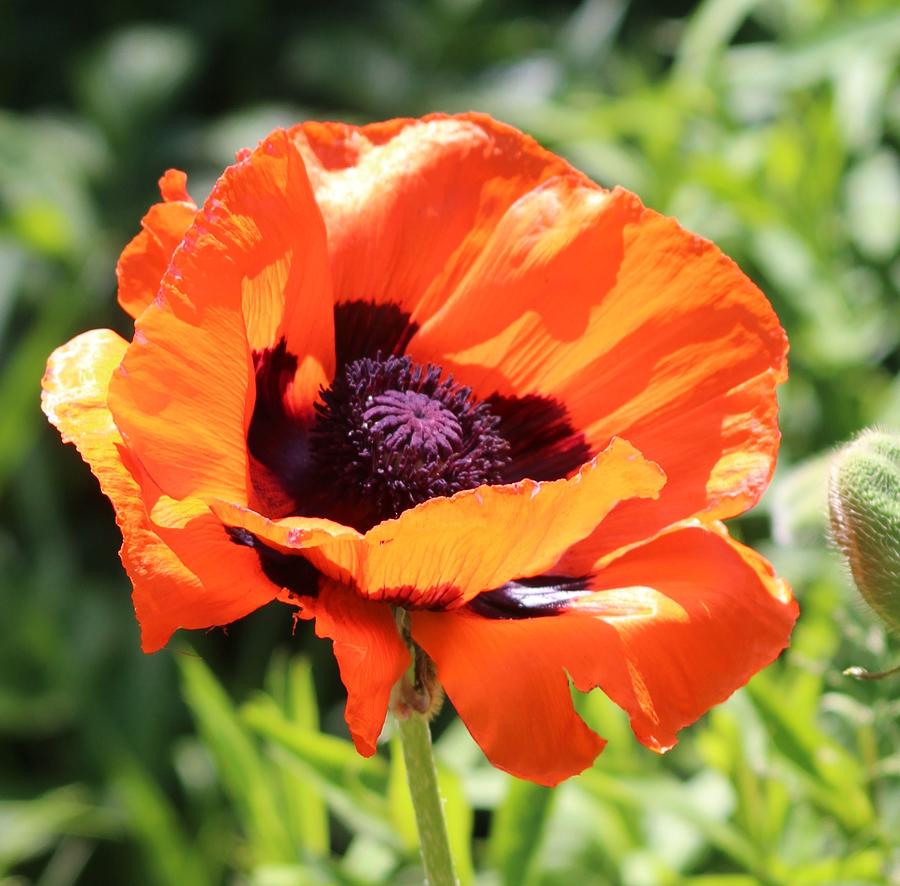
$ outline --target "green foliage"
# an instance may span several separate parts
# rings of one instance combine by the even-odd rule
[[[552,789],[518,780],[512,780],[508,782],[506,795],[495,811],[496,816],[491,832],[489,848],[489,860],[499,873],[504,886],[528,883],[544,827],[552,807],[554,793]]]
[[[0,885],[100,883],[277,886],[421,883],[413,820],[396,742],[364,760],[345,737],[342,694],[330,649],[301,624],[293,637],[287,607],[272,607],[223,632],[190,637],[197,649],[140,656],[111,511],[71,448],[64,450],[37,410],[37,390],[47,353],[74,333],[90,327],[129,327],[114,305],[115,258],[155,195],[154,182],[168,166],[186,168],[198,199],[231,156],[273,127],[307,117],[358,120],[439,110],[480,109],[526,129],[605,185],[629,186],[652,206],[722,245],[773,301],[791,339],[791,377],[782,394],[783,450],[772,491],[736,530],[766,553],[795,587],[803,612],[788,654],[684,734],[680,745],[662,759],[636,744],[623,714],[598,692],[577,701],[583,715],[610,743],[593,769],[549,792],[492,770],[457,719],[443,714],[435,727],[439,775],[461,882],[474,884],[696,886],[900,883],[900,697],[897,680],[856,684],[840,674],[850,664],[881,671],[897,662],[897,641],[855,601],[847,575],[826,541],[826,486],[831,450],[867,425],[900,431],[900,161],[900,13],[892,0],[705,0],[679,19],[637,0],[487,3],[482,0],[381,0],[317,6],[248,3],[142,6],[32,4],[13,2],[0,19],[0,252],[0,723]]]

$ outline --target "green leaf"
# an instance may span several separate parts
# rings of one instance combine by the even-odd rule
[[[95,257],[100,259],[105,246],[98,239],[98,212],[90,191],[89,179],[104,171],[109,156],[99,133],[84,122],[49,114],[25,116],[0,111],[0,228],[30,250],[32,258],[47,257],[67,262],[71,269],[82,270],[85,254],[98,249]],[[71,299],[77,308],[79,299],[84,300],[85,292]]]
[[[507,775],[489,764],[480,748],[472,738],[465,726],[459,718],[454,718],[445,729],[434,745],[435,757],[439,767],[443,765],[451,768],[461,778],[468,801],[473,807],[483,809],[494,809],[500,802],[505,793]]]
[[[370,835],[396,848],[402,847],[402,841],[391,824],[387,798],[388,790],[388,767],[381,757],[365,758],[359,755],[352,743],[335,737],[304,729],[288,720],[274,702],[266,696],[258,696],[241,708],[242,719],[251,729],[269,741],[280,754],[280,759],[290,762],[303,777],[311,778],[333,812],[353,831]]]
[[[62,835],[73,835],[96,837],[113,837],[120,829],[120,819],[109,810],[95,805],[84,788],[78,784],[55,789],[32,799],[23,801],[0,801],[0,874],[25,861],[48,850]]]
[[[119,140],[139,134],[143,123],[162,111],[185,86],[198,61],[198,47],[189,32],[181,28],[141,24],[115,30],[92,53],[79,72],[77,80],[78,91],[87,110],[103,124]]]
[[[834,818],[849,833],[854,833],[874,823],[874,811],[865,789],[865,773],[857,759],[817,727],[811,717],[797,715],[806,706],[766,671],[750,681],[745,690],[760,715],[773,742],[785,761],[790,763],[796,775],[800,778],[811,801]]]
[[[768,497],[773,524],[772,535],[777,544],[788,547],[804,545],[811,547],[824,545],[826,537],[827,492],[832,452],[828,452],[809,458],[777,473]]]
[[[205,869],[203,857],[195,852],[190,840],[181,828],[177,813],[168,799],[158,786],[135,761],[121,763],[118,773],[113,779],[113,788],[127,813],[127,826],[143,852],[146,866],[160,886],[176,883],[195,884],[199,885],[216,882],[211,872]]]
[[[436,760],[439,790],[445,801],[444,808],[448,833],[448,838],[460,886],[469,886],[475,882],[474,865],[472,855],[472,841],[474,818],[473,811],[467,800],[461,778],[454,770]]]
[[[52,349],[60,344],[70,329],[76,316],[83,308],[70,290],[66,287],[58,290],[45,303],[38,318],[11,346],[0,376],[0,401],[3,405],[3,420],[0,424],[0,491],[4,490],[11,477],[34,444],[37,428],[44,422],[38,408],[40,381],[46,360]]]
[[[702,77],[706,75],[711,64],[721,54],[744,21],[761,0],[705,0],[688,20],[675,61],[674,74],[679,77]]]
[[[326,804],[316,786],[297,772],[296,767],[277,760],[273,764],[276,770],[276,780],[282,795],[286,813],[286,823],[295,844],[313,856],[327,857],[330,850],[329,824]],[[309,659],[298,657],[291,659],[281,653],[274,655],[270,664],[266,682],[270,692],[288,721],[307,732],[316,732],[320,726],[311,666]]]
[[[833,857],[821,859],[790,869],[787,878],[792,886],[881,886],[885,883],[884,856],[879,849],[865,849],[842,857]]]
[[[554,794],[553,789],[517,779],[510,779],[505,797],[495,814],[488,850],[488,854],[492,864],[497,869],[503,886],[516,886],[527,882],[534,874],[533,865],[539,849],[542,836],[553,806]]]
[[[729,85],[766,92],[780,92],[808,87],[839,72],[848,60],[862,54],[893,57],[900,46],[900,16],[894,10],[863,17],[831,17],[820,32],[791,43],[786,39],[779,42],[741,45],[729,50],[723,72]]]
[[[377,839],[362,833],[355,837],[341,859],[339,869],[343,882],[359,886],[363,884],[386,884],[395,882],[398,865],[397,853]],[[416,880],[421,880],[421,866],[416,871]]]
[[[608,775],[596,769],[591,769],[582,774],[579,780],[581,784],[602,802],[613,802],[635,807],[644,811],[663,810],[681,818],[696,827],[710,845],[715,847],[735,861],[744,869],[764,874],[764,866],[755,847],[740,831],[726,821],[712,817],[707,810],[702,808],[670,777],[658,777],[642,779]]]
[[[885,148],[862,161],[847,173],[844,184],[847,207],[847,219],[851,234],[862,252],[876,261],[885,261],[896,255],[900,237],[900,161],[893,150]]]
[[[770,774],[764,763],[763,749],[766,745],[767,735],[758,715],[743,693],[739,693],[727,702],[710,713],[697,737],[697,747],[703,759],[728,778],[737,801],[733,815],[734,823],[761,853],[769,853],[772,846],[777,845],[785,825],[791,799],[784,784]]]
[[[203,661],[193,653],[176,656],[181,674],[185,699],[195,719],[204,743],[212,756],[226,792],[230,799],[248,837],[255,862],[294,862],[296,854],[285,825],[285,812],[278,801],[278,793],[250,735],[238,717],[227,695]]]
[[[759,886],[759,880],[754,877],[742,874],[703,874],[685,878],[682,882],[683,886]]]
[[[418,850],[418,835],[414,808],[407,781],[407,775],[401,740],[398,733],[391,737],[390,748],[390,760],[388,794],[388,801],[392,823],[402,840],[408,855],[412,856]]]

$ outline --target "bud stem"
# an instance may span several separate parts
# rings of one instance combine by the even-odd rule
[[[851,667],[844,670],[843,674],[859,680],[880,680],[891,676],[900,672],[900,663],[898,665],[885,671],[877,672],[869,672],[864,668],[857,666]]]

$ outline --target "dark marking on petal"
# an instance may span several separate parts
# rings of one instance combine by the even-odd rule
[[[240,527],[224,526],[226,533],[232,542],[241,546],[252,547],[256,547],[257,541],[256,537],[250,531]]]
[[[570,602],[591,593],[588,587],[589,577],[571,577],[548,574],[531,578],[524,578],[509,582],[499,588],[479,594],[468,603],[469,610],[482,617],[498,619],[519,619],[559,615],[567,609]]]
[[[285,405],[285,393],[297,370],[298,357],[287,350],[286,341],[282,338],[274,347],[252,353],[256,377],[256,401],[248,433],[248,448],[252,456],[269,471],[255,476],[251,461],[251,479],[264,500],[271,503],[267,516],[281,516],[294,511],[297,503],[306,497],[314,473],[309,451],[308,423],[289,414]]]
[[[257,553],[262,571],[271,582],[300,596],[316,596],[318,592],[318,580],[320,573],[300,554],[287,554],[268,545],[249,531],[241,527],[224,526],[226,533],[233,543],[254,549]]]
[[[419,327],[410,322],[410,314],[403,311],[396,304],[388,303],[379,304],[365,300],[341,301],[334,306],[334,316],[336,365],[338,372],[346,364],[363,357],[374,357],[379,353],[385,356],[398,356],[403,354],[409,342]]]
[[[315,597],[318,593],[319,571],[301,554],[288,554],[271,546],[243,527],[224,526],[227,535],[233,543],[254,549],[258,555],[261,567],[267,578],[275,584],[301,597]],[[384,602],[410,610],[426,610],[437,611],[455,608],[460,605],[461,595],[459,588],[449,582],[425,589],[410,585],[380,589],[367,597],[374,602]]]
[[[284,395],[288,386],[295,376],[299,361],[297,356],[287,350],[286,340],[282,337],[273,347],[253,352],[253,360],[256,377],[257,409],[261,408],[272,415],[284,415]]]
[[[516,482],[525,478],[540,481],[564,478],[585,463],[594,455],[583,434],[574,430],[564,406],[556,400],[536,395],[527,395],[523,397],[508,397],[494,394],[485,401],[500,421],[498,431],[510,444],[510,460],[503,472],[502,482],[507,483]]]
[[[459,607],[462,596],[460,589],[451,583],[443,584],[424,589],[409,585],[382,589],[367,597],[373,601],[386,602],[410,610],[421,610],[440,611]]]
[[[256,401],[248,433],[248,446],[251,456],[251,482],[269,517],[301,513],[327,514],[342,521],[347,515],[348,507],[329,504],[333,497],[321,484],[310,454],[310,421],[290,414],[285,405],[286,392],[297,371],[299,357],[289,351],[283,337],[273,346],[253,353],[256,382]],[[409,321],[409,315],[394,304],[378,304],[364,300],[352,300],[337,304],[334,309],[336,359],[338,371],[349,362],[364,356],[402,354],[418,327]]]

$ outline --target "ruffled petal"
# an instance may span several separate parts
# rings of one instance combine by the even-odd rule
[[[552,786],[590,766],[607,742],[587,727],[574,710],[563,658],[566,652],[574,656],[576,647],[566,649],[567,644],[576,642],[552,630],[553,623],[563,621],[561,617],[520,620],[490,620],[463,609],[442,613],[422,611],[410,614],[413,638],[437,664],[437,677],[461,719],[493,765],[516,776]]]
[[[141,222],[142,231],[132,239],[122,252],[116,267],[119,305],[133,318],[137,318],[156,296],[163,276],[177,247],[196,215],[197,207],[187,192],[185,173],[171,168],[158,182],[163,202],[152,205]]]
[[[633,549],[601,570],[590,583],[592,593],[577,597],[558,614],[531,618],[492,619],[479,616],[468,607],[448,613],[412,612],[412,635],[437,664],[438,678],[470,732],[494,764],[518,776],[552,785],[588,766],[603,744],[573,714],[565,672],[581,692],[598,686],[628,713],[637,739],[655,751],[663,752],[675,744],[677,731],[726,698],[783,651],[798,610],[787,587],[760,556],[729,539],[724,529],[693,526],[675,530]]]
[[[133,598],[145,652],[153,652],[162,647],[177,628],[207,628],[232,622],[273,599],[281,590],[265,579],[254,552],[231,545],[218,520],[209,515],[180,530],[178,555],[160,536],[159,529],[151,524],[144,502],[155,490],[125,446],[105,402],[110,377],[125,355],[127,343],[110,330],[95,330],[79,336],[55,351],[49,360],[43,383],[42,407],[65,441],[74,443],[100,483],[103,493],[112,501],[124,540],[120,556],[134,587]]]
[[[299,618],[315,618],[316,636],[332,639],[342,681],[347,691],[345,718],[355,745],[360,755],[369,756],[375,753],[377,740],[383,728],[392,689],[410,665],[409,652],[399,633],[389,605],[366,601],[349,589],[335,582],[322,579],[317,597],[303,598]]]
[[[460,605],[476,595],[518,577],[534,575],[552,568],[564,551],[593,530],[620,501],[636,496],[656,497],[665,480],[661,472],[625,441],[613,440],[609,447],[568,480],[545,482],[524,481],[506,486],[484,486],[445,498],[435,498],[402,513],[398,518],[380,523],[363,536],[348,529],[302,538],[296,546],[322,572],[355,588],[362,596],[412,608],[446,608]],[[289,548],[296,517],[281,521],[256,521],[251,529],[266,541]]]
[[[332,308],[322,221],[314,202],[301,159],[283,132],[276,132],[222,176],[176,252],[161,285],[160,295],[139,317],[133,342],[110,385],[109,406],[129,447],[161,489],[176,499],[188,497],[220,498],[245,505],[248,500],[247,433],[253,409],[255,385],[251,352],[283,338],[288,352],[297,357],[295,376],[284,392],[287,407],[297,413],[309,412],[317,391],[333,372]]]
[[[256,538],[261,539],[278,549],[285,551],[297,551],[339,538],[361,539],[363,536],[355,529],[325,518],[295,516],[274,520],[263,516],[250,508],[219,500],[209,503],[210,510],[228,527],[244,529]]]
[[[617,668],[609,668],[599,683],[603,691],[630,714],[633,731],[641,742],[654,750],[665,751],[677,741],[676,732],[728,697],[786,649],[799,610],[787,583],[775,575],[771,565],[756,552],[730,538],[721,523],[708,527],[693,526],[672,531],[625,554],[600,570],[594,583],[602,604],[605,591],[636,587],[643,598],[651,588],[657,609],[652,617],[609,620],[620,640],[622,655]],[[583,692],[594,685],[591,674],[572,672],[574,681]],[[590,612],[591,599],[584,599],[576,605]]]
[[[458,276],[474,261],[497,221],[518,198],[551,176],[573,172],[569,165],[520,132],[478,113],[455,116],[433,115],[420,120],[400,119],[359,127],[336,123],[303,123],[290,130],[306,164],[327,229],[336,303],[360,301],[395,305],[416,324],[421,324],[437,309],[448,288],[446,277],[450,266]]]
[[[663,468],[669,480],[659,502],[633,502],[617,511],[599,539],[609,551],[697,514],[714,520],[737,514],[755,504],[771,477],[779,440],[775,388],[786,376],[786,338],[770,305],[749,279],[712,244],[680,228],[676,222],[644,208],[636,196],[620,189],[608,193],[575,177],[558,177],[524,196],[504,213],[465,276],[449,275],[443,304],[413,336],[406,350],[414,359],[438,361],[458,381],[472,386],[479,396],[534,397],[562,405],[571,425],[596,452],[614,435],[623,437]]]

